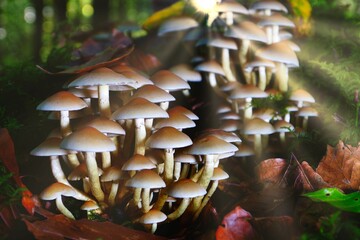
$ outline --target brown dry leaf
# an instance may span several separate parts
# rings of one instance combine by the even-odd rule
[[[355,147],[345,144],[340,140],[339,143],[334,147],[328,146],[326,155],[322,159],[317,167],[316,171],[322,178],[326,182],[331,186],[339,188],[343,190],[358,190],[360,181],[360,166],[359,164],[360,150],[359,146]]]
[[[272,158],[262,161],[257,167],[257,172],[259,181],[263,183],[271,183],[275,184],[280,183],[286,170],[287,164],[285,160],[286,159],[278,158]]]
[[[33,221],[29,219],[25,218],[23,220],[26,224],[29,231],[33,234],[36,239],[43,240],[61,240],[65,239],[74,240],[84,239],[121,240],[140,240],[144,239],[151,240],[160,240],[165,238],[132,229],[116,224],[109,222],[98,222],[85,219],[76,220],[72,220],[60,214],[56,215],[50,213],[46,213],[46,220],[41,220]]]
[[[316,172],[314,170],[306,161],[303,161],[299,167],[299,172],[300,180],[302,184],[304,190],[308,191],[312,191],[323,188],[328,187],[330,185],[326,183],[320,175]]]

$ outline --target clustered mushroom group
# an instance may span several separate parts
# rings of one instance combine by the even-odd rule
[[[62,196],[72,197],[84,203],[81,210],[103,212],[116,206],[127,195],[132,195],[125,207],[135,212],[133,221],[141,223],[154,234],[158,222],[171,222],[183,216],[187,217],[189,222],[196,220],[218,186],[218,181],[229,177],[221,167],[220,160],[232,157],[262,156],[268,140],[265,136],[279,131],[281,143],[285,144],[285,132],[293,128],[293,124],[306,129],[309,117],[318,115],[310,105],[315,99],[302,88],[291,93],[287,114],[283,115],[271,109],[253,109],[252,99],[266,98],[272,95],[288,92],[288,69],[299,65],[296,55],[297,45],[289,40],[291,34],[282,29],[294,26],[292,22],[278,12],[287,13],[286,7],[276,1],[262,1],[254,3],[249,9],[234,1],[218,1],[207,15],[206,26],[200,26],[197,20],[187,16],[172,18],[164,22],[159,29],[159,38],[180,31],[185,32],[183,43],[195,47],[207,47],[209,55],[205,56],[194,55],[194,61],[173,66],[169,70],[163,69],[149,75],[132,66],[122,63],[94,69],[78,76],[66,85],[67,89],[51,96],[38,105],[38,110],[51,112],[51,117],[60,121],[59,127],[50,133],[47,139],[32,151],[32,155],[50,157],[52,173],[56,182],[42,192],[39,197],[46,201],[55,199],[58,210],[70,219],[75,217],[62,201]],[[182,130],[196,127],[197,115],[179,104],[173,92],[181,93],[185,98],[192,94],[189,82],[201,82],[212,87],[222,103],[217,110],[217,115],[221,120],[221,126],[199,133],[192,139]],[[187,36],[195,31],[203,32],[201,28],[206,28],[206,41]],[[81,183],[82,189],[75,188],[73,182]]]

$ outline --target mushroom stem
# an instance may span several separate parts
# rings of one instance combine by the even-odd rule
[[[162,102],[160,103],[160,107],[165,111],[167,111],[169,107],[169,103],[167,100],[166,102]]]
[[[279,36],[279,26],[277,25],[273,25],[272,28],[272,43],[275,43],[280,41]]]
[[[51,169],[54,177],[57,181],[58,182],[62,183],[66,185],[70,185],[70,184],[66,178],[66,177],[62,169],[58,156],[50,156],[51,164]]]
[[[181,171],[179,179],[187,178],[188,175],[190,170],[190,164],[184,164],[181,169]]]
[[[142,197],[141,195],[142,203],[142,210],[145,214],[146,213],[151,209],[150,206],[150,188],[144,188],[142,191]]]
[[[252,98],[246,98],[245,100],[244,115],[244,120],[251,119],[252,117]]]
[[[262,139],[261,134],[255,134],[254,137],[254,149],[256,157],[260,157],[262,153]]]
[[[174,163],[174,158],[173,153],[174,155],[174,149],[165,149],[164,151],[165,155],[164,164],[164,180],[167,186],[173,182]]]
[[[179,162],[175,162],[174,165],[174,174],[173,176],[175,181],[179,180],[181,171],[181,163]]]
[[[302,126],[302,128],[305,132],[307,130],[308,122],[308,117],[306,116],[303,117]]]
[[[209,83],[211,87],[216,88],[217,86],[217,82],[215,73],[210,72],[208,78]]]
[[[133,197],[134,205],[138,207],[140,206],[141,202],[141,190],[143,189],[139,188],[135,188],[134,191]]]
[[[229,49],[222,49],[222,66],[225,73],[225,75],[229,81],[236,81],[236,79],[231,69],[230,62],[230,53]]]
[[[189,205],[190,203],[190,198],[183,198],[181,202],[177,209],[173,212],[167,216],[168,221],[172,221],[180,217],[185,211]]]
[[[258,87],[262,90],[264,91],[266,88],[267,81],[266,76],[266,68],[263,66],[259,66],[258,68],[259,76],[259,80]]]
[[[283,146],[285,146],[286,141],[285,136],[285,132],[280,132],[279,135],[280,140],[280,144]]]
[[[124,160],[125,159],[127,159],[131,156],[134,139],[134,129],[133,131],[134,122],[131,120],[125,120],[125,129],[126,133],[124,141],[123,149],[122,151]]]
[[[61,133],[63,137],[67,136],[68,135],[72,132],[70,125],[69,111],[60,111],[60,123]]]
[[[111,156],[110,152],[103,152],[101,153],[102,155],[102,169],[105,169],[111,166]]]
[[[218,181],[216,180],[212,182],[211,186],[207,192],[207,193],[203,199],[200,206],[196,211],[193,217],[193,221],[195,221],[199,216],[201,212],[208,202],[213,194],[216,190],[218,185]]]
[[[98,168],[95,156],[95,152],[86,152],[86,163],[90,185],[91,191],[95,198],[100,202],[104,202],[104,193],[101,188],[100,180],[99,179]]]
[[[151,226],[150,232],[153,234],[154,234],[157,228],[157,223],[153,223]]]
[[[60,196],[56,198],[56,205],[59,211],[65,216],[71,219],[75,220],[75,218],[71,212],[66,208],[62,201],[62,197]]]
[[[111,115],[110,105],[109,98],[109,86],[107,85],[99,85],[98,88],[98,94],[99,98],[98,99],[98,103],[100,114],[100,116],[102,116],[106,117],[110,119]]]
[[[242,68],[247,60],[247,56],[250,46],[250,42],[251,44],[250,40],[244,39],[242,39],[238,57],[239,58],[240,66],[241,64]]]
[[[284,63],[276,63],[277,70],[275,74],[279,89],[282,92],[287,92],[288,90],[288,69]]]
[[[119,185],[119,181],[113,181],[112,183],[110,192],[108,197],[108,201],[110,206],[114,206],[115,205],[115,201],[117,194]]]
[[[145,154],[145,148],[146,134],[145,123],[144,119],[135,119],[135,147],[134,154],[146,155]]]

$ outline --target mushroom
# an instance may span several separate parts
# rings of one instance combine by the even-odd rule
[[[132,177],[134,176],[136,172],[134,171],[139,171],[145,169],[152,169],[156,168],[156,165],[147,157],[139,154],[135,154],[122,165],[121,170],[126,171],[130,171],[130,177]]]
[[[166,111],[170,114],[174,113],[173,112],[177,113],[181,113],[189,118],[189,119],[194,120],[199,120],[199,117],[193,113],[193,112],[186,108],[180,105],[176,105],[178,106],[175,106],[167,110],[169,111]]]
[[[195,67],[195,70],[208,73],[208,81],[211,87],[216,88],[218,87],[217,79],[215,74],[225,76],[225,74],[224,70],[219,63],[214,60],[209,60],[211,61],[207,61],[200,64]]]
[[[149,230],[152,234],[155,233],[155,232],[157,228],[157,224],[166,220],[167,218],[167,217],[164,213],[160,211],[155,209],[152,209],[146,213],[139,218],[139,222],[143,224],[145,224],[145,226],[147,226],[151,224],[151,226],[149,229]]]
[[[102,211],[99,205],[94,201],[87,201],[79,208],[82,210],[86,211],[87,213],[87,218],[90,219],[92,218],[92,214],[94,214],[94,213],[98,215],[102,213]]]
[[[75,219],[74,215],[69,211],[63,203],[62,200],[62,196],[73,197],[74,197],[76,193],[72,187],[59,182],[57,182],[52,184],[41,192],[39,196],[41,200],[55,200],[56,202],[56,206],[57,208],[62,214],[71,219]]]
[[[159,129],[168,126],[173,127],[181,131],[184,129],[191,128],[195,127],[197,125],[192,120],[183,114],[181,113],[180,113],[173,112],[169,113],[169,118],[160,120],[160,121],[155,124],[154,129]]]
[[[273,14],[275,15],[268,16],[264,16],[257,24],[260,26],[264,27],[267,34],[268,40],[268,44],[270,44],[275,43],[280,41],[279,34],[279,27],[290,27],[294,29],[295,25],[292,21],[285,17],[279,14]]]
[[[318,111],[315,109],[311,107],[304,107],[300,108],[296,115],[298,117],[303,117],[302,125],[302,129],[305,131],[307,130],[308,122],[309,117],[317,117],[318,115]]]
[[[198,22],[192,18],[187,16],[179,16],[177,17],[173,17],[163,22],[160,26],[158,30],[158,36],[162,36],[168,33],[178,31],[182,31],[197,27],[198,26]]]
[[[60,147],[65,149],[85,152],[85,160],[88,172],[91,190],[91,191],[94,196],[100,203],[104,203],[104,192],[102,191],[99,179],[98,169],[96,159],[95,152],[113,151],[116,149],[115,144],[106,136],[96,129],[92,127],[85,127],[78,130],[69,135],[62,140]]]
[[[259,14],[268,16],[272,15],[273,11],[288,13],[288,11],[287,9],[281,2],[272,0],[266,0],[264,1],[257,1],[252,4],[249,9],[256,12],[256,10]]]
[[[87,169],[86,164],[85,162],[81,162],[76,168],[75,167],[72,171],[68,176],[67,179],[71,181],[83,180],[83,188],[86,193],[88,193],[91,191],[90,187],[88,170]],[[98,173],[99,177],[103,174],[103,170],[100,168],[98,168]]]
[[[294,126],[290,123],[284,120],[279,120],[274,123],[274,127],[275,131],[279,133],[280,143],[280,144],[284,146],[286,141],[285,137],[285,133],[288,132],[289,132],[294,130]]]
[[[297,103],[297,107],[300,108],[301,108],[304,106],[304,102],[309,103],[315,103],[315,99],[314,98],[310,93],[303,89],[298,89],[294,91],[290,94],[289,100],[294,101]]]
[[[234,13],[242,14],[246,15],[248,14],[248,10],[241,4],[237,2],[227,2],[223,1],[225,2],[220,2],[220,3],[216,5],[216,12],[221,13],[225,13],[225,21],[228,26],[230,26],[234,24]]]
[[[110,192],[108,198],[108,202],[110,206],[114,206],[115,204],[115,198],[116,198],[119,186],[119,181],[126,178],[122,172],[120,167],[115,166],[111,166],[106,169],[105,170],[101,176],[100,181],[103,182],[112,182]]]

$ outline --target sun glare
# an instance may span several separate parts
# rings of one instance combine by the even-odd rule
[[[199,11],[205,13],[209,13],[213,11],[218,1],[219,0],[190,0],[191,4]]]

